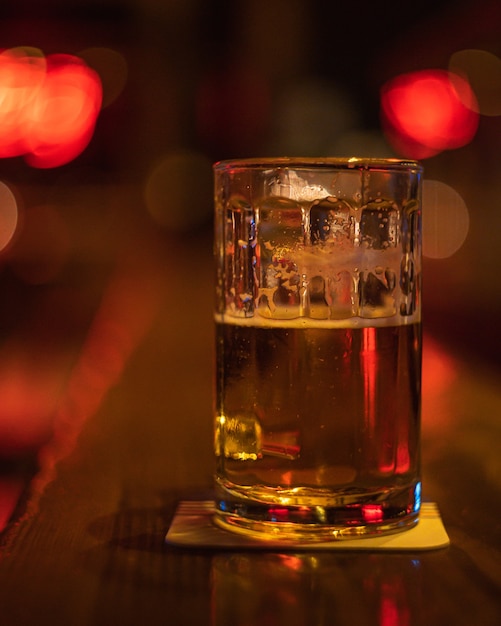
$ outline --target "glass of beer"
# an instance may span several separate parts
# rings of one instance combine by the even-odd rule
[[[293,543],[320,542],[394,532],[410,528],[418,522],[420,503],[421,255],[421,166],[416,162],[393,159],[281,158],[225,161],[215,164],[215,250],[217,271],[216,332],[215,455],[216,524],[230,530],[257,537]]]

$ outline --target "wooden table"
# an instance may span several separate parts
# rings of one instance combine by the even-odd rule
[[[0,624],[7,626],[80,625],[273,625],[482,626],[498,626],[501,622],[501,403],[500,374],[491,365],[458,355],[432,335],[426,334],[424,364],[423,437],[424,497],[437,502],[452,543],[447,549],[407,553],[216,551],[167,547],[163,541],[178,500],[210,495],[212,476],[212,270],[210,233],[202,232],[174,242],[174,238],[129,240],[88,290],[89,325],[61,327],[61,317],[51,324],[63,301],[69,313],[81,305],[82,289],[45,293],[46,318],[27,317],[4,342],[11,347],[1,355],[9,362],[21,353],[28,357],[22,361],[39,387],[51,390],[50,437],[34,436],[39,466],[33,467],[34,451],[30,447],[2,464],[0,508],[5,523],[0,554]],[[16,416],[34,422],[37,413]],[[39,407],[40,392],[28,406]]]

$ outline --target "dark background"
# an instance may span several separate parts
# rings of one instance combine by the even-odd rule
[[[0,333],[5,339],[17,332],[29,351],[36,355],[36,339],[46,333],[54,343],[77,342],[85,334],[119,255],[125,249],[139,256],[151,238],[160,249],[171,250],[181,242],[205,247],[210,265],[212,218],[212,161],[246,156],[327,155],[396,156],[381,132],[379,101],[381,86],[398,74],[423,69],[446,69],[453,52],[474,47],[501,56],[501,8],[497,1],[340,2],[313,0],[78,0],[72,1],[4,1],[0,7],[0,47],[33,46],[47,54],[64,53],[79,55],[102,74],[105,102],[91,144],[72,162],[54,169],[34,169],[20,157],[0,161],[0,179],[15,190],[22,213],[19,229],[10,247],[0,253]],[[499,271],[501,118],[481,116],[478,130],[471,144],[424,160],[426,178],[444,182],[460,193],[469,209],[470,229],[465,244],[447,259],[424,259],[424,308],[426,325],[458,349],[466,348],[497,366],[500,343],[497,327],[501,306]],[[152,210],[148,196],[148,182],[162,164],[156,179],[162,181],[163,205]],[[95,50],[111,50],[119,65],[104,71]],[[115,89],[116,67],[125,72],[122,87]],[[50,208],[51,222],[39,207]],[[59,266],[53,257],[61,247]]]

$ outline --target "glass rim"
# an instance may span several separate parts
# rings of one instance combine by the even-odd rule
[[[213,168],[215,172],[221,172],[233,170],[266,170],[277,168],[314,169],[363,170],[413,171],[418,173],[424,171],[422,166],[417,160],[382,157],[260,157],[221,160],[214,163]]]

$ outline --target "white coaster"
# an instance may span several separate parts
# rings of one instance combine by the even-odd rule
[[[370,551],[381,550],[416,551],[442,548],[449,545],[450,541],[443,524],[437,505],[433,503],[422,503],[418,524],[408,530],[388,535],[367,537],[318,543],[286,543],[282,541],[266,539],[261,540],[226,531],[213,524],[214,504],[210,499],[202,501],[180,501],[173,520],[166,536],[166,542],[172,545],[188,547],[219,548],[270,549],[293,550],[365,550]]]

